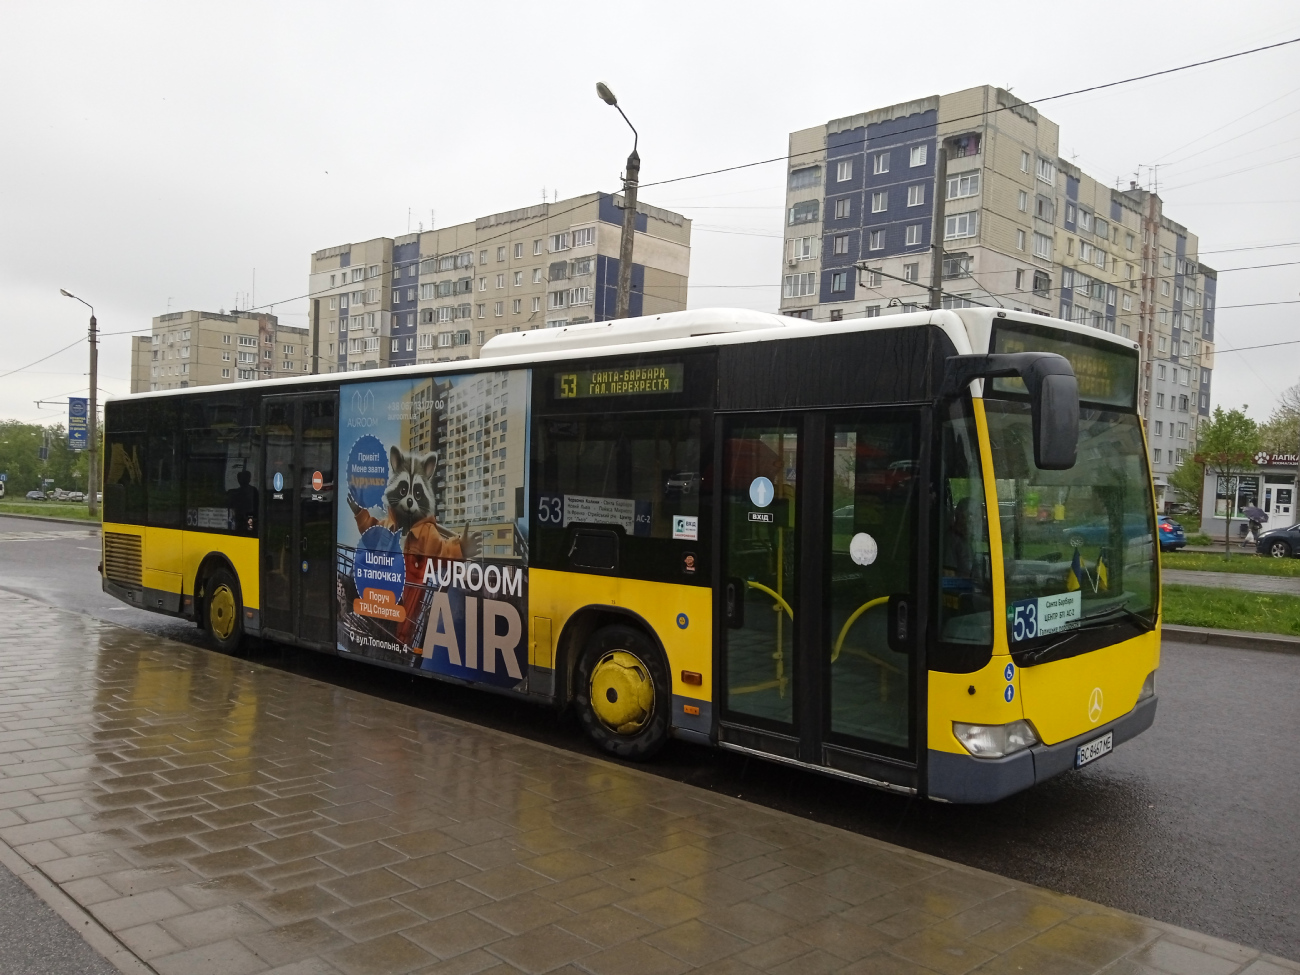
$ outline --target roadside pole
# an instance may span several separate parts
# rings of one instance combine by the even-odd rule
[[[943,244],[945,225],[946,181],[946,144],[944,139],[936,139],[934,218],[931,243],[932,261],[929,295],[929,305],[931,310],[941,309],[942,297],[943,267]]]

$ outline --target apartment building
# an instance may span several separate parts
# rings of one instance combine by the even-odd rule
[[[945,307],[994,306],[1063,318],[1134,339],[1142,351],[1141,411],[1146,421],[1157,493],[1162,497],[1169,473],[1194,450],[1199,418],[1209,414],[1216,273],[1200,261],[1198,237],[1166,216],[1159,196],[1131,184],[1123,190],[1099,182],[1059,155],[1059,126],[1003,89],[985,86],[876,109],[790,133],[780,312],[824,321],[928,308],[938,193],[942,192],[942,302]],[[940,152],[946,176],[938,186]]]
[[[132,338],[131,392],[183,388],[300,375],[310,371],[309,329],[283,325],[271,314],[236,311],[230,314],[191,310],[153,317],[151,335]]]
[[[441,229],[326,248],[312,255],[310,277],[312,342],[320,374],[476,358],[484,342],[503,332],[607,320],[614,314],[623,215],[622,196],[596,193],[484,216],[473,221]],[[686,308],[691,222],[682,215],[638,202],[629,313],[636,317]]]

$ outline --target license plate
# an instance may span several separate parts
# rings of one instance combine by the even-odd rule
[[[1108,732],[1102,736],[1079,746],[1076,753],[1076,769],[1083,766],[1113,751],[1113,732]]]

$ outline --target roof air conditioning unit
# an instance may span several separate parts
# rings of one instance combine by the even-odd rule
[[[370,330],[372,334],[377,334],[379,331],[379,324],[375,324],[370,326]]]
[[[794,268],[798,266],[799,262],[796,258],[790,258],[788,261],[788,267]]]

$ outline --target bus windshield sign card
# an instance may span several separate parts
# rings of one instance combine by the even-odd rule
[[[344,385],[340,392],[340,458],[346,490],[339,492],[337,563],[339,567],[337,646],[340,651],[474,682],[524,690],[527,679],[527,438],[531,375],[526,369],[500,372],[429,376]]]
[[[1008,607],[1008,618],[1013,642],[1017,642],[1051,634],[1072,628],[1078,624],[1081,618],[1081,592],[1076,591],[1016,601]]]

